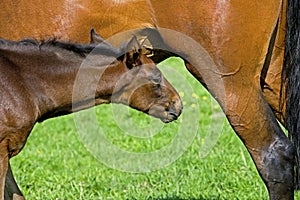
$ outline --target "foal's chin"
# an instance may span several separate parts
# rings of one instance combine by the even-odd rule
[[[170,117],[164,118],[160,118],[161,121],[165,123],[169,123],[173,121],[177,120],[178,117],[168,116]]]
[[[178,119],[178,116],[176,116],[172,114],[171,114],[166,111],[165,113],[148,113],[149,115],[159,119],[163,122],[166,123],[168,123]]]

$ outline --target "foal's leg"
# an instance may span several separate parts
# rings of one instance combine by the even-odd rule
[[[8,200],[23,200],[25,199],[22,194],[13,176],[13,174],[10,165],[8,167],[7,175],[6,173],[5,190],[5,199]]]
[[[2,142],[0,144],[0,200],[4,200],[4,193],[5,185],[6,175],[8,170],[8,166],[9,158],[7,147],[7,140],[2,140]]]
[[[9,158],[10,158],[16,155],[20,152],[23,147],[30,132],[32,125],[29,125],[24,128],[20,128],[17,130],[12,131],[8,134],[2,134],[5,135],[4,138],[0,144],[0,159],[1,157],[0,164],[0,181],[1,187],[0,196],[0,200],[23,200],[25,199],[22,194],[19,188],[18,187],[13,175],[9,162]],[[26,133],[24,134],[19,134],[21,133]]]

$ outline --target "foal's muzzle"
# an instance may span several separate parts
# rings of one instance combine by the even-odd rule
[[[173,103],[170,107],[170,108],[166,110],[167,116],[165,119],[161,119],[164,123],[168,123],[178,119],[178,118],[182,112],[183,107],[181,101],[177,101]]]

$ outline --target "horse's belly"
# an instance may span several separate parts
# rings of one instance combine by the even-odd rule
[[[106,0],[95,1],[81,0],[74,1],[66,0],[49,1],[23,0],[18,1],[2,1],[0,4],[1,8],[0,13],[0,37],[5,39],[16,40],[27,38],[45,39],[56,38],[63,40],[69,40],[79,42],[89,42],[89,32],[92,27],[105,38],[106,38],[118,33],[132,29],[153,26],[152,23],[151,13],[147,3],[143,0],[120,1]]]

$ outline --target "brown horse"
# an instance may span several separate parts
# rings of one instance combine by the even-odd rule
[[[27,138],[35,123],[54,117],[70,113],[103,103],[121,103],[161,119],[165,123],[176,119],[180,115],[182,107],[180,98],[175,89],[171,86],[151,60],[144,55],[135,37],[123,49],[117,50],[107,43],[83,45],[53,41],[39,43],[29,40],[18,42],[13,42],[5,40],[0,40],[0,90],[1,94],[0,101],[1,105],[0,112],[0,128],[1,132],[0,153],[0,199],[4,199],[4,192],[5,178],[7,174],[6,184],[5,199],[19,198],[24,199],[15,182],[9,167],[9,159],[19,153],[25,144]],[[79,86],[75,88],[75,84]]]
[[[91,1],[83,0],[77,1],[59,0],[39,3],[35,0],[22,0],[15,2],[1,2],[0,19],[1,23],[0,36],[13,39],[18,39],[26,37],[35,37],[42,38],[55,37],[79,41],[89,41],[85,33],[91,26],[106,37],[129,30],[142,37],[147,36],[154,50],[154,61],[160,61],[172,55],[171,52],[185,59],[187,68],[213,95],[221,105],[230,123],[247,148],[255,163],[259,172],[269,191],[270,199],[293,199],[294,179],[294,149],[292,143],[285,135],[279,126],[276,117],[289,131],[297,150],[296,157],[296,169],[299,169],[299,134],[300,130],[299,109],[299,23],[299,0],[262,0],[244,1],[234,0],[230,1],[220,0],[203,1],[183,0],[166,1],[156,0],[107,0]],[[126,40],[129,34],[121,34],[117,42]],[[182,34],[175,34],[162,28],[175,31]],[[203,50],[208,54],[211,60],[204,56]],[[299,183],[299,172],[295,178]],[[202,49],[197,47],[194,43],[198,44]]]

